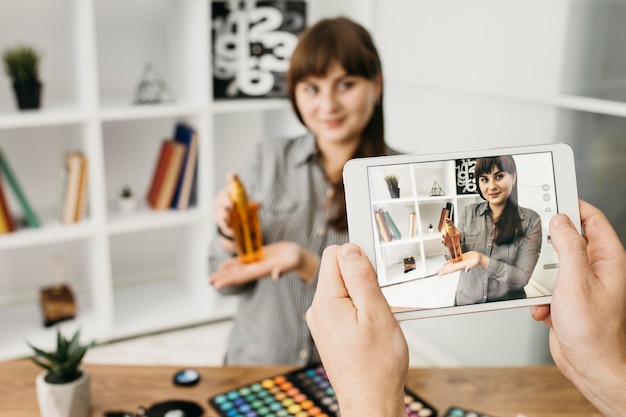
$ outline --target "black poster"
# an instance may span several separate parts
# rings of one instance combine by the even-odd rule
[[[300,0],[249,1],[212,1],[212,49],[213,95],[215,99],[260,98],[286,98],[286,88],[285,77],[291,55],[297,43],[299,34],[306,26],[306,1]]]
[[[475,175],[475,171],[476,159],[457,159],[455,162],[455,176],[457,193],[458,195],[467,194],[477,194],[478,190]]]

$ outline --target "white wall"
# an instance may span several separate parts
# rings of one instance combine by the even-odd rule
[[[425,153],[554,142],[559,112],[553,108],[502,98],[508,94],[557,93],[561,87],[565,53],[564,48],[569,6],[568,0],[546,2],[541,0],[448,0],[442,1],[420,0],[385,0],[375,2],[373,34],[382,57],[385,80],[385,109],[387,140],[392,146],[407,152]],[[546,326],[533,321],[528,308],[418,320],[401,323],[411,346],[428,346],[437,365],[518,365],[550,362]]]

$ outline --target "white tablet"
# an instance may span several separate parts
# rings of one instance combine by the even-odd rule
[[[573,150],[566,144],[543,145],[492,149],[424,155],[403,155],[353,159],[345,165],[343,175],[346,197],[350,241],[359,244],[376,269],[380,286],[397,319],[402,320],[525,306],[550,303],[557,275],[557,257],[549,237],[549,221],[557,213],[566,213],[581,231]]]

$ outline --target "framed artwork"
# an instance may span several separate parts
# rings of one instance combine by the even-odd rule
[[[476,159],[467,158],[465,159],[455,159],[455,178],[457,194],[461,195],[466,194],[477,194],[478,192],[477,184],[475,176],[475,171]]]
[[[291,55],[297,43],[299,34],[306,26],[306,2],[302,0],[283,0],[249,1],[212,1],[212,54],[213,98],[220,99],[261,98],[286,98],[286,82],[285,78]]]

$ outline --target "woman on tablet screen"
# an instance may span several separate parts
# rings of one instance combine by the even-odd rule
[[[518,206],[517,171],[515,161],[511,155],[497,157],[477,158],[475,168],[475,176],[478,182],[479,194],[486,201],[467,206],[459,218],[458,228],[461,233],[462,260],[458,262],[447,261],[438,271],[439,276],[460,270],[455,299],[455,305],[464,305],[514,299],[526,298],[524,288],[528,282],[537,262],[541,247],[542,234],[540,217],[535,211]]]
[[[288,93],[294,112],[310,133],[303,136],[286,140],[264,141],[257,146],[254,158],[239,175],[251,199],[261,204],[259,213],[264,244],[262,261],[246,264],[233,257],[233,232],[227,220],[227,210],[232,206],[225,188],[215,198],[215,215],[219,236],[211,246],[209,282],[224,294],[241,295],[226,355],[226,364],[285,364],[302,366],[319,363],[319,357],[305,321],[305,313],[313,300],[321,254],[324,248],[331,244],[342,244],[348,241],[347,223],[342,175],[343,165],[354,157],[383,155],[392,153],[384,141],[382,96],[383,80],[379,55],[369,34],[363,27],[346,18],[323,19],[302,34],[291,58],[287,77]]]

